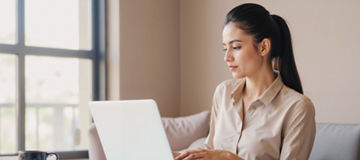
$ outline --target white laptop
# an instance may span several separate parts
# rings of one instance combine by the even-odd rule
[[[172,153],[161,120],[157,105],[154,100],[129,100],[125,101],[98,101],[90,102],[90,109],[106,156],[108,160],[143,160],[147,159],[154,160],[173,160]]]

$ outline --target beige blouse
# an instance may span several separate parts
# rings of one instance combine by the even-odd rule
[[[205,142],[205,148],[212,149],[228,150],[246,160],[273,160],[277,159],[284,160],[307,160],[311,152],[316,132],[315,123],[315,113],[314,106],[309,98],[284,85],[279,75],[278,76],[271,85],[258,99],[251,104],[245,116],[244,121],[242,121],[242,93],[245,82],[245,79],[234,79],[225,81],[217,87],[214,95],[211,116],[210,129],[209,134]]]

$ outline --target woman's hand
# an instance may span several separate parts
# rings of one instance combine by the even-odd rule
[[[172,151],[173,156],[174,160],[178,155],[179,157],[180,153],[175,151]]]
[[[211,150],[201,149],[197,149],[195,150],[191,150],[177,156],[176,156],[175,160],[243,160],[231,152],[230,152],[222,150]]]

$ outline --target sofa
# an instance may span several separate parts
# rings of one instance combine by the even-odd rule
[[[360,125],[356,124],[345,124],[323,123],[317,123],[316,126],[317,131],[313,148],[309,160],[360,160]],[[167,135],[170,146],[173,151],[179,151],[187,149],[194,149],[200,147],[203,143],[208,133],[210,116],[209,111],[203,111],[203,112],[184,117],[172,118],[162,118],[162,122]],[[106,158],[97,133],[96,127],[93,123],[89,129],[88,135],[89,137],[89,160],[105,160]]]

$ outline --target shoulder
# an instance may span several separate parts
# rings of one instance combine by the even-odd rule
[[[286,86],[284,86],[281,92],[282,100],[283,98],[284,102],[288,108],[287,109],[290,114],[305,115],[315,116],[315,110],[314,105],[309,97],[306,96]]]

